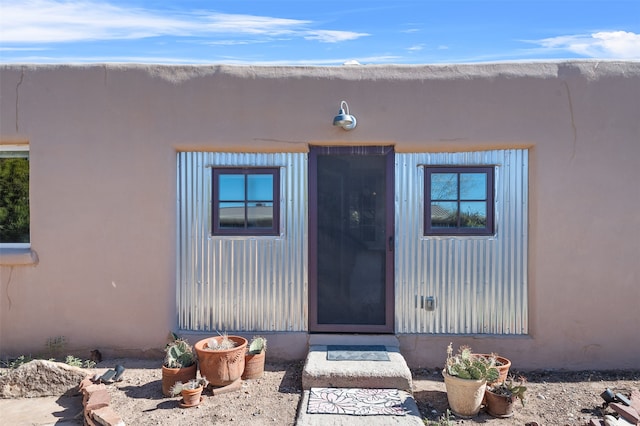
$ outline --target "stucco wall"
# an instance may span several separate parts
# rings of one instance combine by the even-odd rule
[[[323,68],[108,66],[31,66],[7,65],[0,67],[0,142],[29,142],[31,158],[31,243],[39,262],[27,265],[9,265],[22,260],[3,253],[0,282],[0,355],[40,352],[48,338],[65,335],[69,351],[84,353],[96,346],[108,354],[155,354],[163,347],[168,330],[175,328],[176,230],[176,150],[306,152],[309,144],[393,144],[397,152],[457,151],[521,147],[530,148],[529,337],[401,336],[402,351],[412,365],[432,366],[441,364],[447,342],[470,343],[477,351],[497,351],[517,362],[517,368],[637,368],[640,349],[640,213],[637,183],[640,179],[640,62],[574,62],[441,66],[367,66]],[[359,121],[356,129],[348,133],[330,125],[342,99]],[[270,352],[299,357],[304,339],[294,335],[295,348],[285,349],[270,344]]]

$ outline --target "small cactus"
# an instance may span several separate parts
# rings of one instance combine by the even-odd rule
[[[192,389],[190,390],[196,389],[200,387],[208,387],[208,382],[205,377],[198,379],[193,379],[185,383],[178,381],[171,387],[170,391],[172,395],[176,396],[180,394],[183,390],[188,389]]]
[[[188,367],[192,365],[196,362],[196,358],[192,348],[186,340],[178,338],[167,344],[165,351],[164,366],[170,368],[179,368]]]
[[[263,351],[266,350],[267,343],[267,339],[263,337],[259,336],[254,336],[250,343],[249,347],[248,348],[248,352],[250,355],[254,355],[259,354]]]
[[[213,351],[218,350],[226,350],[231,349],[237,346],[236,342],[228,338],[228,335],[225,333],[219,334],[221,339],[213,338],[209,339],[204,349]]]
[[[447,359],[445,369],[448,374],[452,376],[456,376],[463,379],[480,380],[485,380],[488,382],[493,382],[499,378],[499,372],[495,365],[495,357],[486,357],[477,354],[473,354],[470,347],[464,346],[460,347],[457,354],[454,355],[451,342],[447,349]]]

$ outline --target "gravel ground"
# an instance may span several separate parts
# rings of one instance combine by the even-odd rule
[[[110,386],[113,407],[121,414],[127,425],[171,425],[229,424],[294,425],[301,394],[301,375],[303,362],[279,363],[266,362],[264,378],[244,381],[242,390],[226,394],[213,396],[208,392],[200,406],[186,409],[179,408],[179,398],[164,398],[161,393],[161,371],[159,362],[132,360],[122,360],[123,365],[128,365],[123,381]],[[640,389],[640,371],[597,371],[567,372],[547,371],[517,372],[512,373],[525,376],[528,382],[526,407],[516,405],[514,417],[507,419],[496,419],[483,412],[473,419],[467,421],[450,416],[451,424],[465,424],[486,423],[496,425],[586,425],[591,417],[602,417],[602,401],[600,395],[606,388],[629,395],[632,389]],[[417,369],[412,371],[414,380],[414,395],[426,424],[439,421],[445,416],[448,406],[443,380],[439,369]]]
[[[164,425],[238,424],[273,425],[294,425],[301,396],[301,376],[303,362],[276,363],[267,361],[264,376],[260,379],[244,381],[241,390],[214,396],[208,391],[199,407],[179,408],[180,397],[166,398],[161,393],[161,360],[118,359],[102,361],[94,371],[100,373],[120,363],[127,368],[122,381],[108,385],[112,406],[129,426]],[[514,417],[507,419],[496,419],[482,411],[476,418],[465,420],[449,416],[449,425],[469,424],[550,426],[575,425],[586,425],[591,417],[602,417],[604,412],[611,413],[611,409],[603,410],[600,394],[607,388],[628,396],[633,388],[640,390],[640,370],[634,371],[595,371],[565,372],[551,371],[511,372],[527,377],[527,398],[525,407],[516,405]],[[447,425],[443,422],[448,406],[444,383],[439,368],[413,370],[414,396],[426,425]],[[63,411],[53,414],[58,420],[56,424],[72,425],[82,424],[79,418],[74,416],[81,408],[81,397],[58,397],[53,405]],[[41,398],[22,399],[15,418],[23,419],[30,408],[45,408]],[[52,424],[35,421],[13,421],[8,406],[1,406],[0,425],[17,425]],[[8,403],[12,400],[2,400],[0,404]]]

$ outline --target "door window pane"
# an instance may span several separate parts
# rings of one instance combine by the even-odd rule
[[[314,251],[317,255],[317,320],[319,325],[384,325],[386,309],[385,291],[386,287],[386,250],[389,243],[386,233],[386,157],[379,155],[319,155],[317,162],[317,245]]]

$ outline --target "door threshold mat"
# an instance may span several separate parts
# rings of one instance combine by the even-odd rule
[[[381,345],[327,345],[327,360],[338,361],[389,361],[389,357],[385,346]]]
[[[360,416],[379,415],[405,416],[409,410],[405,406],[403,397],[398,389],[356,389],[334,388],[311,388],[309,394],[309,398],[307,406],[307,414],[336,414]]]

